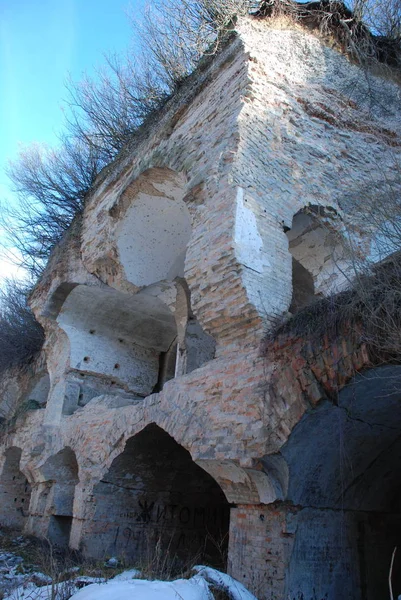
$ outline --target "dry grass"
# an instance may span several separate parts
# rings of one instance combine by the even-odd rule
[[[264,19],[268,18],[274,27],[292,26],[297,25],[317,35],[326,42],[345,53],[356,63],[365,67],[371,67],[376,70],[379,64],[388,66],[387,73],[392,72],[395,79],[399,82],[399,68],[401,64],[401,51],[399,38],[382,35],[375,35],[369,20],[369,15],[365,15],[367,24],[355,14],[341,1],[325,0],[304,3],[291,0],[270,0],[266,2],[262,2],[259,10],[255,12],[255,17]],[[382,70],[378,70],[381,75]]]
[[[267,335],[266,340],[268,345],[280,336],[301,337],[312,342],[318,342],[325,337],[333,341],[345,331],[356,334],[367,346],[373,362],[400,362],[401,356],[401,254],[397,253],[373,269],[371,273],[357,276],[351,289],[317,301],[301,310],[290,319],[280,323]]]
[[[188,579],[194,575],[193,566],[203,562],[202,548],[198,554],[186,560],[179,558],[160,538],[155,546],[149,539],[148,549],[141,561],[134,561],[119,559],[116,567],[111,568],[102,560],[92,560],[84,557],[80,552],[69,550],[63,550],[54,546],[47,540],[41,540],[32,536],[22,536],[20,532],[12,528],[3,527],[0,531],[0,552],[8,552],[20,557],[24,560],[17,568],[18,574],[25,575],[24,582],[45,586],[45,582],[38,579],[40,573],[48,577],[51,588],[51,596],[50,600],[56,596],[56,590],[67,600],[77,587],[82,587],[86,582],[80,583],[80,578],[89,577],[101,582],[111,579],[120,573],[128,569],[138,569],[138,579],[172,581],[179,578]],[[211,584],[210,588],[216,600],[229,600],[229,595]],[[225,551],[221,544],[222,560],[225,560]],[[15,587],[22,585],[20,581]]]

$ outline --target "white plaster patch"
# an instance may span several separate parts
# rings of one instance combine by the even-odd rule
[[[140,192],[129,208],[117,230],[117,244],[121,262],[123,266],[128,280],[138,286],[150,285],[161,280],[173,280],[176,276],[184,276],[184,265],[186,250],[191,234],[191,221],[189,211],[183,201],[164,196],[152,196]]]
[[[244,198],[244,192],[242,188],[238,186],[234,237],[236,257],[241,264],[257,272],[262,273],[269,266],[264,253],[263,241],[258,229],[256,217],[253,211],[248,207]]]

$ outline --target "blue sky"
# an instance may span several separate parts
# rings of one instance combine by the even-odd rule
[[[131,31],[127,12],[143,10],[144,0],[0,0],[0,199],[14,202],[4,170],[8,160],[17,157],[19,146],[34,142],[57,143],[56,133],[61,129],[63,120],[62,101],[66,96],[64,84],[69,74],[75,79],[79,79],[84,72],[94,72],[94,67],[103,63],[103,53],[125,50],[130,45]]]

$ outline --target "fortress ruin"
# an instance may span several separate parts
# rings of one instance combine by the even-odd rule
[[[138,562],[159,543],[180,560],[198,556],[241,580],[260,599],[372,599],[386,596],[390,557],[400,538],[401,390],[393,384],[401,366],[373,360],[363,333],[344,328],[335,339],[312,343],[289,330],[267,345],[265,339],[277,319],[348,287],[356,268],[349,251],[350,239],[366,257],[371,252],[374,234],[366,216],[355,210],[364,196],[385,194],[384,181],[399,190],[400,130],[400,87],[385,75],[367,73],[310,31],[251,17],[238,23],[238,32],[212,60],[206,62],[98,178],[81,219],[77,218],[55,251],[31,298],[31,305],[46,334],[44,350],[32,365],[7,371],[1,379],[0,413],[6,421],[23,402],[30,408],[0,439],[0,522],[96,558],[123,557]],[[401,594],[400,568],[395,576],[395,591]]]

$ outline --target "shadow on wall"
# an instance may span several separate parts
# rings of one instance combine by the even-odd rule
[[[2,424],[5,426],[27,410],[34,409],[44,408],[46,405],[50,388],[50,379],[47,372],[42,372],[31,379],[28,392],[23,392],[16,379],[6,380],[0,391],[0,427]]]
[[[44,408],[46,405],[50,389],[50,378],[47,372],[38,375],[33,381],[31,389],[27,395],[28,408],[34,409],[37,408]]]
[[[29,513],[29,507],[31,492],[31,487],[25,476],[20,470],[21,449],[16,447],[11,447],[5,451],[5,460],[0,478],[0,525],[15,527],[18,529],[23,529]]]
[[[169,554],[173,568],[179,570],[195,561],[203,561],[221,568],[225,566],[228,541],[229,505],[220,487],[210,475],[194,463],[189,453],[169,435],[155,424],[151,424],[127,441],[124,450],[112,463],[109,470],[93,490],[94,513],[92,521],[87,521],[84,527],[84,550],[87,555],[98,558],[113,555],[130,559],[138,563],[150,561],[157,551]]]
[[[340,392],[337,406],[326,401],[305,415],[294,429],[281,452],[289,467],[289,486],[287,498],[297,509],[292,518],[294,541],[288,572],[286,597],[293,599],[314,597],[335,600],[341,597],[357,600],[374,600],[388,597],[388,575],[393,548],[401,543],[401,366],[386,366],[358,375],[353,382]],[[393,572],[394,598],[401,594],[401,557],[397,556]]]

